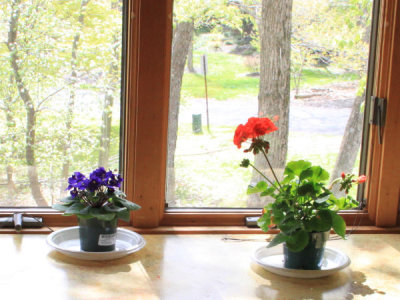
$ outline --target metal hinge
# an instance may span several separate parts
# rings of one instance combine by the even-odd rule
[[[385,124],[386,112],[386,102],[387,102],[385,98],[380,98],[375,96],[371,96],[371,101],[372,101],[370,113],[370,119],[369,123],[377,126],[379,143],[382,144],[383,136],[383,128]]]

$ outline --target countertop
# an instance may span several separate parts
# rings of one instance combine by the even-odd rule
[[[326,246],[340,250],[348,255],[352,262],[349,267],[333,275],[319,279],[297,279],[284,277],[270,273],[253,262],[251,258],[256,249],[266,244],[267,235],[242,235],[200,234],[195,235],[149,234],[143,235],[147,243],[143,249],[126,257],[111,261],[84,261],[67,257],[51,249],[46,243],[47,235],[43,234],[0,234],[1,255],[0,290],[1,299],[52,299],[56,300],[71,299],[240,299],[400,299],[400,234],[362,234],[349,236],[348,240],[329,240]]]

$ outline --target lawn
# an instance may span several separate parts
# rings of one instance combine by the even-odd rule
[[[208,92],[208,97],[220,100],[228,100],[242,95],[253,96],[257,96],[259,85],[259,77],[253,77],[247,76],[251,71],[245,66],[245,57],[238,55],[221,52],[210,52],[207,54],[208,62],[207,84]],[[309,87],[326,85],[334,83],[353,80],[357,80],[357,75],[349,73],[339,74],[332,73],[328,69],[320,68],[306,69],[303,72],[303,79],[301,83],[301,87]],[[182,96],[187,97],[201,98],[205,97],[205,87],[204,76],[201,74],[193,74],[185,71],[182,86]],[[200,72],[200,61],[203,53],[194,52],[194,66]],[[291,86],[294,86],[292,81]]]

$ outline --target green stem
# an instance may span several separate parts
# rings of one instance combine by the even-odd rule
[[[269,166],[269,167],[271,170],[275,179],[281,190],[282,190],[282,187],[278,179],[270,162],[264,150],[265,149],[261,149],[261,151],[263,154]]]
[[[276,190],[280,191],[279,190],[270,179],[266,177],[263,173],[256,168],[253,164],[249,163],[250,166],[254,168],[254,170],[255,170],[271,184],[271,186],[273,186]]]

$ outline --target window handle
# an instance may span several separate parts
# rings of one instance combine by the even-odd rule
[[[383,140],[383,132],[385,123],[386,113],[386,102],[387,102],[386,98],[380,98],[376,96],[371,96],[372,106],[371,105],[370,124],[377,125],[378,134],[379,144],[382,144]]]

